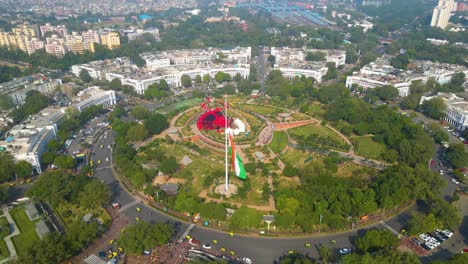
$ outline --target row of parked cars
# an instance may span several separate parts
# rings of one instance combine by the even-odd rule
[[[436,229],[435,231],[431,233],[431,235],[425,233],[419,234],[419,238],[423,240],[425,242],[421,242],[417,237],[412,238],[412,241],[416,244],[429,251],[432,250],[438,246],[453,235],[453,234],[454,233],[449,230],[442,230]]]

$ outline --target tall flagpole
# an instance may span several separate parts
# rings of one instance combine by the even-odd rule
[[[225,93],[224,97],[225,113],[225,188],[226,194],[228,191],[228,144],[228,139],[227,130],[228,126],[227,105],[227,96]]]

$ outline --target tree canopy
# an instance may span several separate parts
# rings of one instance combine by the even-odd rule
[[[149,224],[143,221],[139,221],[134,225],[126,228],[126,230],[121,233],[118,238],[119,246],[123,247],[128,254],[135,255],[142,255],[144,250],[152,249],[157,246],[161,246],[169,242],[172,237],[174,233],[172,226],[162,223]]]

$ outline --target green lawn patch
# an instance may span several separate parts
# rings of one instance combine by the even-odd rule
[[[10,210],[10,214],[11,214],[13,218],[21,233],[17,236],[11,237],[19,256],[25,253],[27,249],[35,245],[39,240],[39,238],[35,230],[35,223],[40,220],[38,219],[33,222],[30,221],[25,212],[24,207],[20,206]]]
[[[360,136],[358,137],[352,137],[351,140],[355,148],[356,153],[367,158],[374,159],[381,159],[381,155],[388,150],[387,149],[387,148],[384,144],[374,141],[371,136]]]
[[[284,112],[280,109],[267,106],[256,105],[248,104],[240,104],[236,106],[242,110],[246,110],[261,114],[262,115],[269,115]]]
[[[332,148],[342,150],[348,150],[349,147],[345,141],[337,134],[332,130],[325,126],[318,124],[311,124],[303,126],[294,128],[288,130],[290,136],[296,140],[298,140],[300,136],[307,137],[315,134],[321,139],[316,141],[316,144],[320,145],[325,148]]]
[[[10,254],[7,247],[5,241],[2,239],[5,237],[9,235],[10,233],[8,219],[7,221],[6,217],[0,217],[0,225],[1,229],[0,234],[0,260],[7,258]]]
[[[274,152],[278,154],[282,152],[285,147],[286,147],[288,143],[288,139],[286,133],[283,131],[274,131],[273,138],[270,144],[270,147],[273,151]]]

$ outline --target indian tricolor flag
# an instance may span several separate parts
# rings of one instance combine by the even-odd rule
[[[246,171],[245,170],[243,166],[241,157],[240,156],[235,149],[235,146],[231,135],[229,135],[229,139],[230,147],[229,152],[231,153],[232,159],[232,165],[235,171],[236,176],[240,178],[241,179],[247,179]]]

